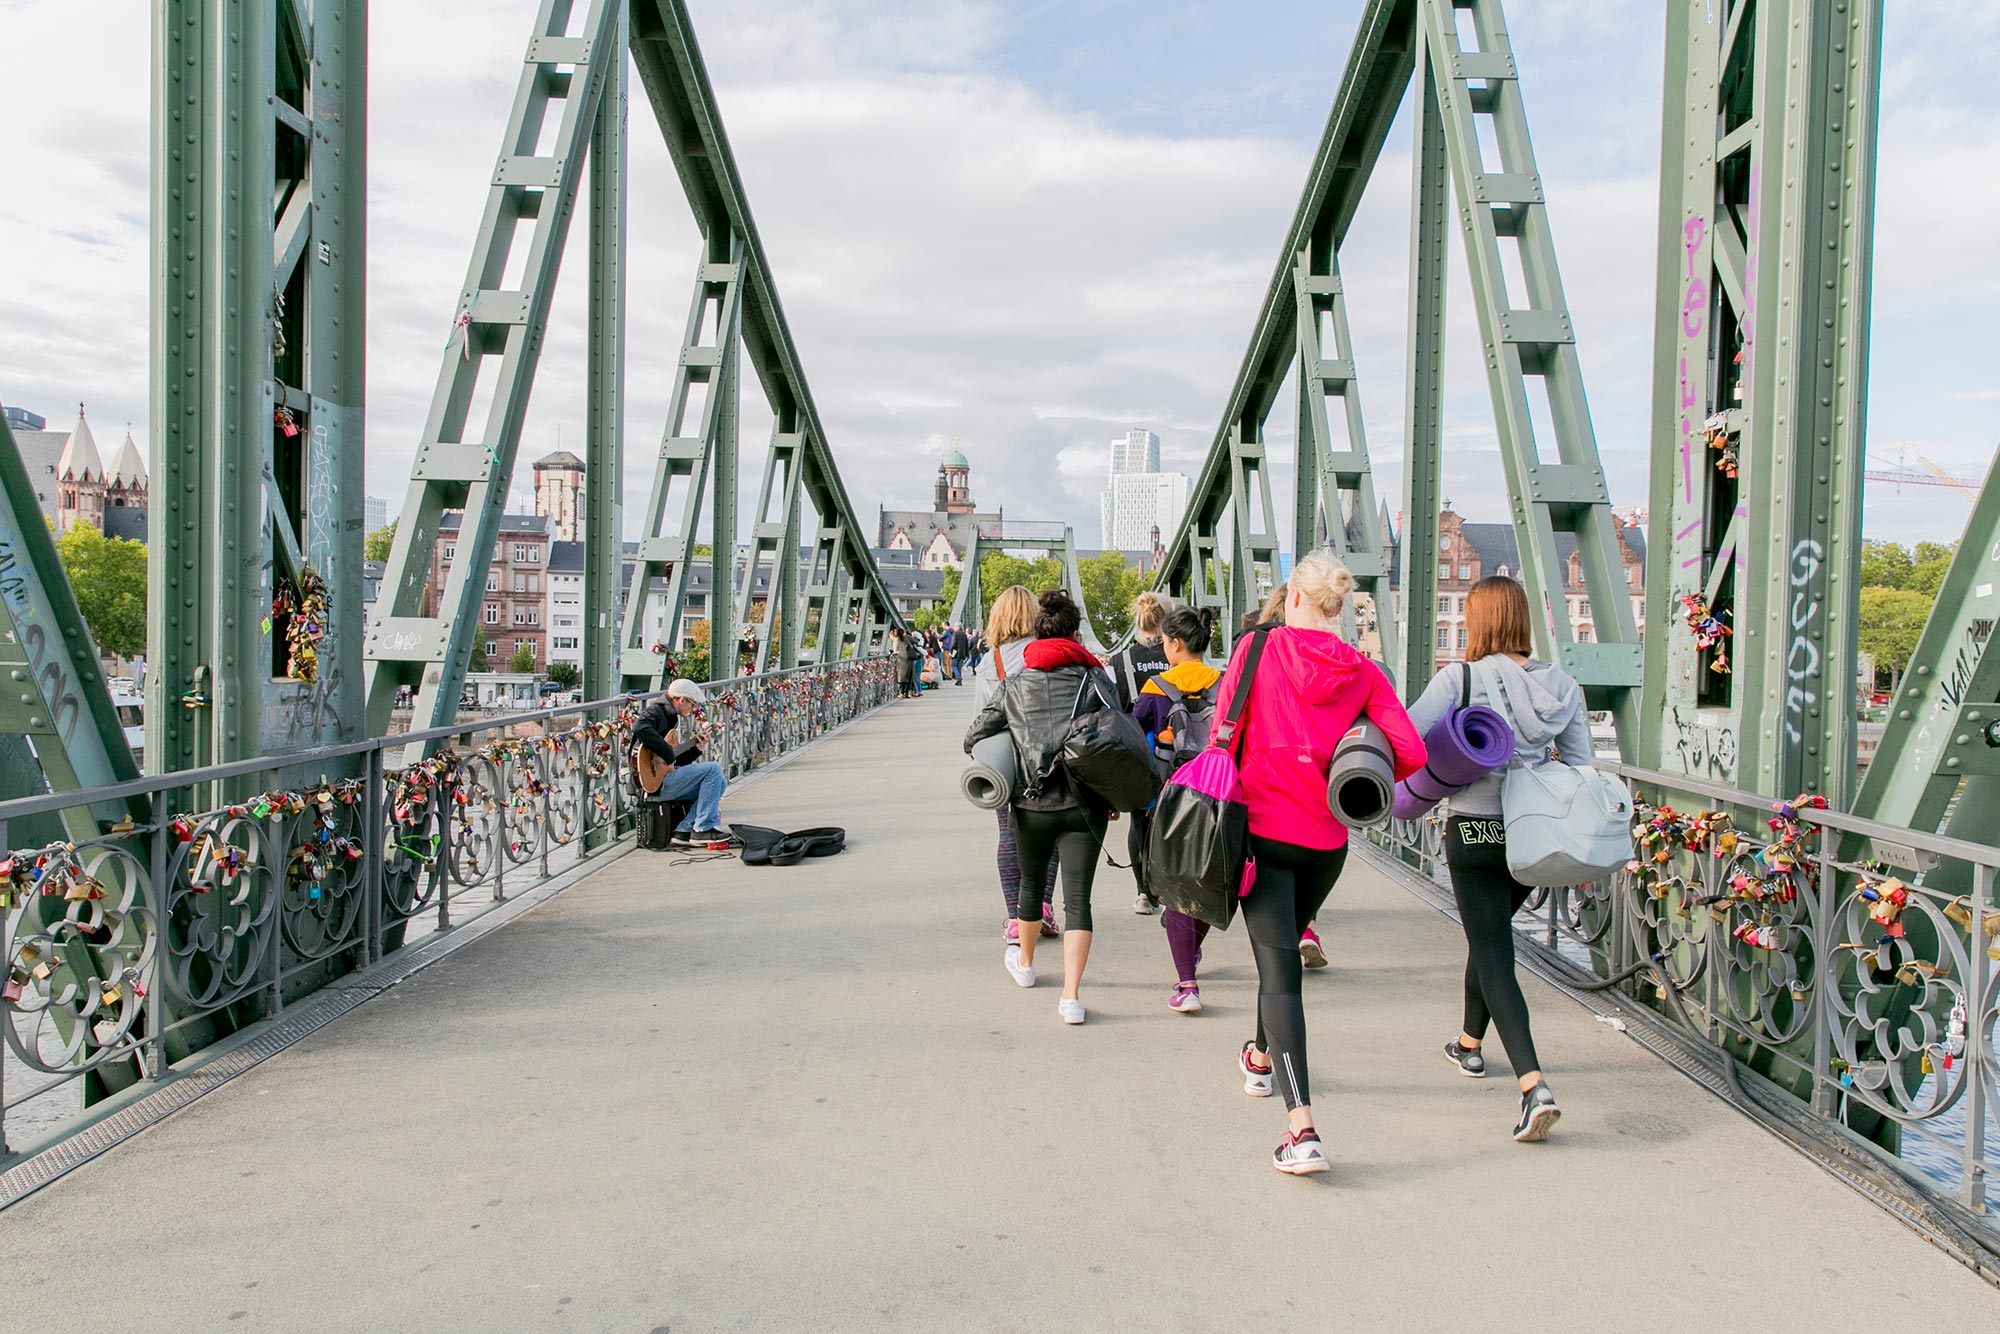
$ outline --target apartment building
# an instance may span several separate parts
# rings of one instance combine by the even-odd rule
[[[484,572],[480,618],[487,638],[489,659],[494,669],[504,669],[522,645],[527,647],[537,669],[547,664],[550,533],[550,520],[543,515],[502,514],[499,535],[491,561]],[[440,517],[438,535],[433,550],[428,599],[432,607],[440,605],[447,575],[455,559],[462,514],[450,510]]]

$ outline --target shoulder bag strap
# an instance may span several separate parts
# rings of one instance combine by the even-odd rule
[[[1471,663],[1462,661],[1461,665],[1462,671],[1461,708],[1469,708],[1472,673]]]
[[[1252,680],[1269,634],[1269,628],[1259,628],[1253,633],[1250,646],[1246,653],[1243,668],[1231,702],[1223,718],[1217,739],[1218,744],[1233,751],[1237,737],[1238,726],[1248,703]]]

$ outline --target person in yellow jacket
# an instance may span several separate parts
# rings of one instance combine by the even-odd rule
[[[1217,705],[1213,692],[1223,673],[1202,659],[1214,634],[1214,610],[1181,608],[1168,615],[1162,627],[1162,647],[1169,666],[1146,682],[1133,701],[1132,714],[1145,728],[1162,763],[1170,769],[1203,749],[1211,732]],[[1177,983],[1169,999],[1170,1009],[1189,1015],[1202,1009],[1195,974],[1208,924],[1168,908],[1161,916],[1177,971]],[[1141,826],[1133,866],[1143,894],[1147,883],[1143,847],[1151,812],[1134,817]]]

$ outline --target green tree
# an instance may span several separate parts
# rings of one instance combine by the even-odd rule
[[[100,651],[127,657],[143,654],[146,648],[146,547],[141,541],[107,538],[95,525],[79,521],[56,539],[57,551],[79,608]]]
[[[1878,676],[1887,671],[1892,692],[1907,665],[1931,611],[1932,599],[1914,590],[1864,586],[1859,592],[1859,649],[1873,655]]]
[[[1859,575],[1861,586],[1891,589],[1908,588],[1914,565],[1910,552],[1900,544],[1879,540],[1863,541]]]
[[[1038,594],[1058,587],[1061,582],[1061,564],[1050,556],[1031,561],[998,551],[985,555],[980,564],[982,604],[989,609],[1006,588],[1019,584]]]
[[[364,560],[376,562],[386,562],[389,558],[399,520],[392,520],[385,526],[367,534],[364,540]]]
[[[489,639],[483,625],[475,625],[473,641],[468,663],[468,670],[472,672],[485,672],[490,670],[489,650]]]
[[[669,655],[674,661],[676,675],[698,682],[705,682],[711,677],[710,624],[706,619],[696,619],[689,622],[687,629],[691,643],[690,647]]]
[[[527,641],[518,642],[509,662],[509,671],[518,674],[528,674],[535,672],[537,664],[532,644]]]
[[[559,685],[565,690],[574,689],[579,679],[580,673],[576,664],[566,661],[552,661],[547,668],[547,676],[549,680]]]
[[[1112,550],[1078,563],[1085,613],[1100,639],[1109,644],[1123,638],[1131,626],[1133,603],[1145,585],[1139,570],[1127,564],[1122,552]]]
[[[1917,543],[1913,555],[1913,565],[1908,581],[1902,586],[1934,600],[1956,552],[1958,543],[1943,544],[1925,541]]]

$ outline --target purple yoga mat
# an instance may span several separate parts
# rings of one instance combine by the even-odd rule
[[[1514,751],[1514,734],[1504,718],[1491,708],[1477,705],[1455,709],[1431,727],[1425,738],[1428,755],[1426,766],[1397,785],[1393,813],[1396,819],[1413,819],[1428,811],[1439,802],[1508,763]]]

